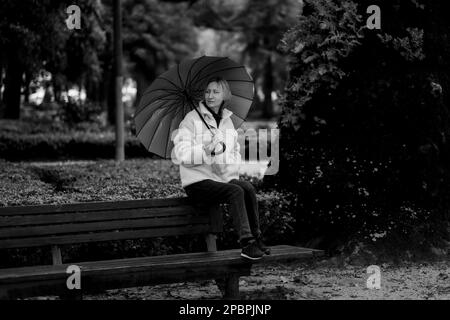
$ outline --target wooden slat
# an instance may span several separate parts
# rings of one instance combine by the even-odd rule
[[[178,226],[183,226],[191,224],[208,224],[209,220],[208,217],[200,216],[190,216],[186,217],[153,218],[143,219],[119,220],[95,222],[52,225],[48,225],[25,227],[12,227],[0,229],[0,239],[9,238],[14,239],[19,238],[52,235],[56,235],[76,233],[96,232],[114,230],[141,228],[154,228]]]
[[[37,225],[48,224],[55,224],[75,222],[103,221],[114,220],[120,220],[137,218],[152,217],[175,216],[181,216],[194,214],[195,210],[192,206],[186,205],[175,207],[149,208],[134,209],[86,212],[57,213],[42,215],[43,214],[19,216],[20,215],[10,216],[0,216],[0,227],[13,226]]]
[[[213,268],[209,267],[198,268],[194,271],[188,268],[181,270],[176,269],[162,270],[158,270],[158,272],[149,272],[144,269],[140,272],[112,274],[105,275],[99,274],[92,276],[83,277],[82,284],[83,293],[97,292],[101,290],[124,288],[152,285],[166,283],[206,280],[219,277],[224,274],[237,274],[240,276],[250,276],[250,267],[246,266],[238,266],[238,269],[232,265],[218,265]],[[23,298],[32,296],[53,295],[61,295],[65,296],[68,292],[66,285],[66,279],[67,275],[61,274],[59,278],[41,280],[37,279],[32,279],[29,281],[13,282],[0,285],[0,299],[8,299]]]
[[[318,255],[322,255],[324,251],[292,246],[283,245],[271,247],[271,255],[266,256],[262,259],[254,261],[250,261],[240,256],[241,249],[235,249],[212,252],[206,252],[169,255],[135,258],[75,263],[81,268],[82,275],[107,275],[108,273],[115,274],[122,272],[136,272],[146,269],[154,271],[158,270],[181,269],[187,268],[192,269],[204,267],[214,267],[218,265],[245,265],[257,263],[262,263],[283,261],[287,259],[311,257]],[[63,272],[66,277],[65,270],[71,264],[53,265],[16,268],[0,269],[0,284],[6,283],[12,281],[23,280],[35,278],[43,279],[47,278],[50,279],[59,277]]]
[[[41,214],[64,213],[74,212],[93,211],[128,209],[146,208],[155,207],[167,207],[191,204],[191,201],[186,197],[179,197],[175,198],[155,199],[133,200],[117,201],[97,202],[75,203],[70,204],[50,205],[15,206],[0,207],[0,216]]]
[[[250,275],[251,262],[240,257],[240,250],[227,250],[213,253],[197,253],[125,259],[120,259],[107,261],[76,263],[81,269],[83,291],[132,287],[156,284],[219,278],[224,275],[243,276]],[[65,283],[67,278],[65,271],[69,264],[55,266],[47,266],[16,268],[0,270],[0,299],[44,295],[56,295],[68,293]],[[319,250],[288,246],[276,246],[271,248],[272,255],[257,261],[258,263],[271,262],[278,262],[286,260],[308,258],[324,253]]]
[[[79,234],[56,236],[37,237],[16,239],[8,239],[0,240],[0,248],[14,248],[33,247],[49,245],[55,245],[70,244],[100,241],[120,240],[170,236],[196,234],[201,234],[210,232],[211,230],[209,225],[199,225],[190,227],[186,226],[182,227],[144,229],[116,232],[104,232],[85,234]]]

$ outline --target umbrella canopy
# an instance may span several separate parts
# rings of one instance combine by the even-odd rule
[[[219,76],[225,79],[229,84],[232,96],[231,100],[223,106],[233,112],[231,118],[235,127],[238,128],[245,120],[253,101],[254,95],[254,81],[243,66],[226,57],[203,56],[198,58],[183,61],[156,78],[143,94],[134,117],[137,137],[149,151],[166,159],[170,159],[173,143],[170,139],[172,132],[178,128],[180,123],[188,112],[198,107],[198,102],[204,98],[204,92],[209,78]]]

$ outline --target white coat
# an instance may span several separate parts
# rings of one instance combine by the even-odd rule
[[[218,127],[213,116],[201,101],[198,109],[213,132],[223,136],[226,147],[225,152],[212,156],[208,156],[204,150],[203,147],[208,145],[212,140],[212,133],[206,126],[199,116],[196,110],[191,110],[180,123],[178,130],[175,130],[172,136],[174,147],[172,151],[172,160],[179,165],[182,188],[190,184],[207,179],[226,183],[233,179],[239,179],[239,167],[241,162],[240,147],[238,140],[238,134],[231,119],[232,112],[224,107],[222,111],[222,118]],[[220,145],[215,149],[220,151]]]

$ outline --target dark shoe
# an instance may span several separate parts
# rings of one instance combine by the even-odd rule
[[[264,254],[260,249],[258,245],[255,240],[251,240],[247,245],[242,248],[241,256],[248,259],[253,260],[258,260],[262,258]]]
[[[270,255],[271,252],[270,247],[266,246],[263,242],[261,238],[257,238],[257,240],[256,241],[258,246],[263,253],[267,255]]]

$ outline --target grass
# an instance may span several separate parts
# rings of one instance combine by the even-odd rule
[[[11,162],[0,160],[0,205],[4,206],[66,203],[96,201],[129,200],[136,199],[176,197],[185,195],[179,179],[178,166],[174,165],[171,161],[146,159],[136,159],[118,163],[112,160],[64,163],[57,163],[52,165],[38,164],[31,162]]]

